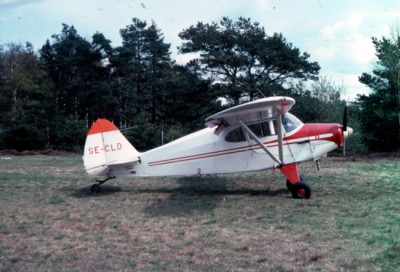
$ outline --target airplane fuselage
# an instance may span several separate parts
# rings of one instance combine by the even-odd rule
[[[219,127],[207,128],[181,138],[170,143],[140,154],[140,161],[129,164],[113,166],[111,171],[104,169],[98,169],[99,173],[110,175],[135,177],[140,176],[196,175],[216,173],[228,173],[248,171],[254,171],[272,168],[278,166],[253,140],[235,141],[228,141],[226,136],[241,127]],[[325,154],[341,146],[343,141],[341,126],[337,124],[301,124],[291,132],[284,134],[283,143],[283,163],[288,164],[318,159]],[[277,135],[272,135],[259,138],[275,157],[279,155]],[[113,152],[111,148],[118,149],[118,142],[116,147],[109,147],[109,152]]]

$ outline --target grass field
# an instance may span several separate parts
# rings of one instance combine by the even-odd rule
[[[325,158],[322,162],[322,171],[318,173],[312,164],[301,164],[301,172],[313,187],[313,197],[308,200],[294,200],[285,186],[285,178],[277,171],[274,178],[272,171],[230,175],[218,175],[198,177],[127,179],[116,179],[104,184],[101,194],[91,194],[90,190],[93,180],[84,173],[80,156],[2,156],[0,162],[0,271],[400,271],[400,158]]]

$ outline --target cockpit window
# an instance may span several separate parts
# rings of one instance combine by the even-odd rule
[[[282,119],[283,126],[285,130],[286,133],[288,133],[294,130],[302,124],[302,123],[298,118],[293,115],[289,113],[287,113]]]
[[[257,137],[261,138],[276,135],[276,121],[268,121],[264,122],[247,125],[250,129]],[[288,133],[294,130],[303,123],[293,115],[289,113],[282,117],[282,122],[285,132]],[[225,140],[228,142],[241,142],[246,141],[246,138],[242,128],[238,127],[226,135]]]

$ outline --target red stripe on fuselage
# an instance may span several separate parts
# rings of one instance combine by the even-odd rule
[[[200,159],[219,156],[236,153],[252,150],[252,146],[245,146],[234,148],[222,150],[211,152],[202,153],[193,155],[185,156],[174,158],[163,160],[148,163],[149,166],[153,166],[165,164],[170,163],[186,161],[191,160]]]
[[[302,128],[292,135],[284,138],[284,145],[297,144],[296,142],[288,144],[287,141],[298,139],[307,138],[311,141],[315,141],[320,140],[318,135],[328,134],[332,134],[332,137],[320,139],[322,140],[335,142],[339,146],[341,146],[343,140],[340,139],[341,133],[338,129],[341,125],[333,124],[305,124]],[[148,163],[149,166],[156,166],[193,160],[202,159],[226,155],[237,153],[246,152],[251,150],[262,149],[257,144],[250,146],[244,146],[228,149],[185,156],[151,162]],[[264,143],[268,148],[278,146],[278,139]],[[340,133],[340,136],[336,135]]]

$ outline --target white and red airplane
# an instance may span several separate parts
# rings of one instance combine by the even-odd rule
[[[206,128],[178,139],[163,146],[144,152],[138,152],[123,135],[114,124],[104,119],[98,119],[89,130],[84,149],[84,166],[89,175],[107,177],[91,187],[92,192],[100,192],[100,185],[109,179],[117,177],[131,177],[185,175],[198,175],[218,173],[228,173],[278,168],[287,178],[287,186],[294,198],[309,198],[313,189],[299,175],[298,164],[306,161],[317,160],[322,156],[335,149],[343,146],[345,139],[354,132],[348,127],[346,115],[343,124],[305,124],[288,112],[295,103],[295,99],[288,97],[276,96],[253,101],[236,106],[212,115],[206,119]]]

